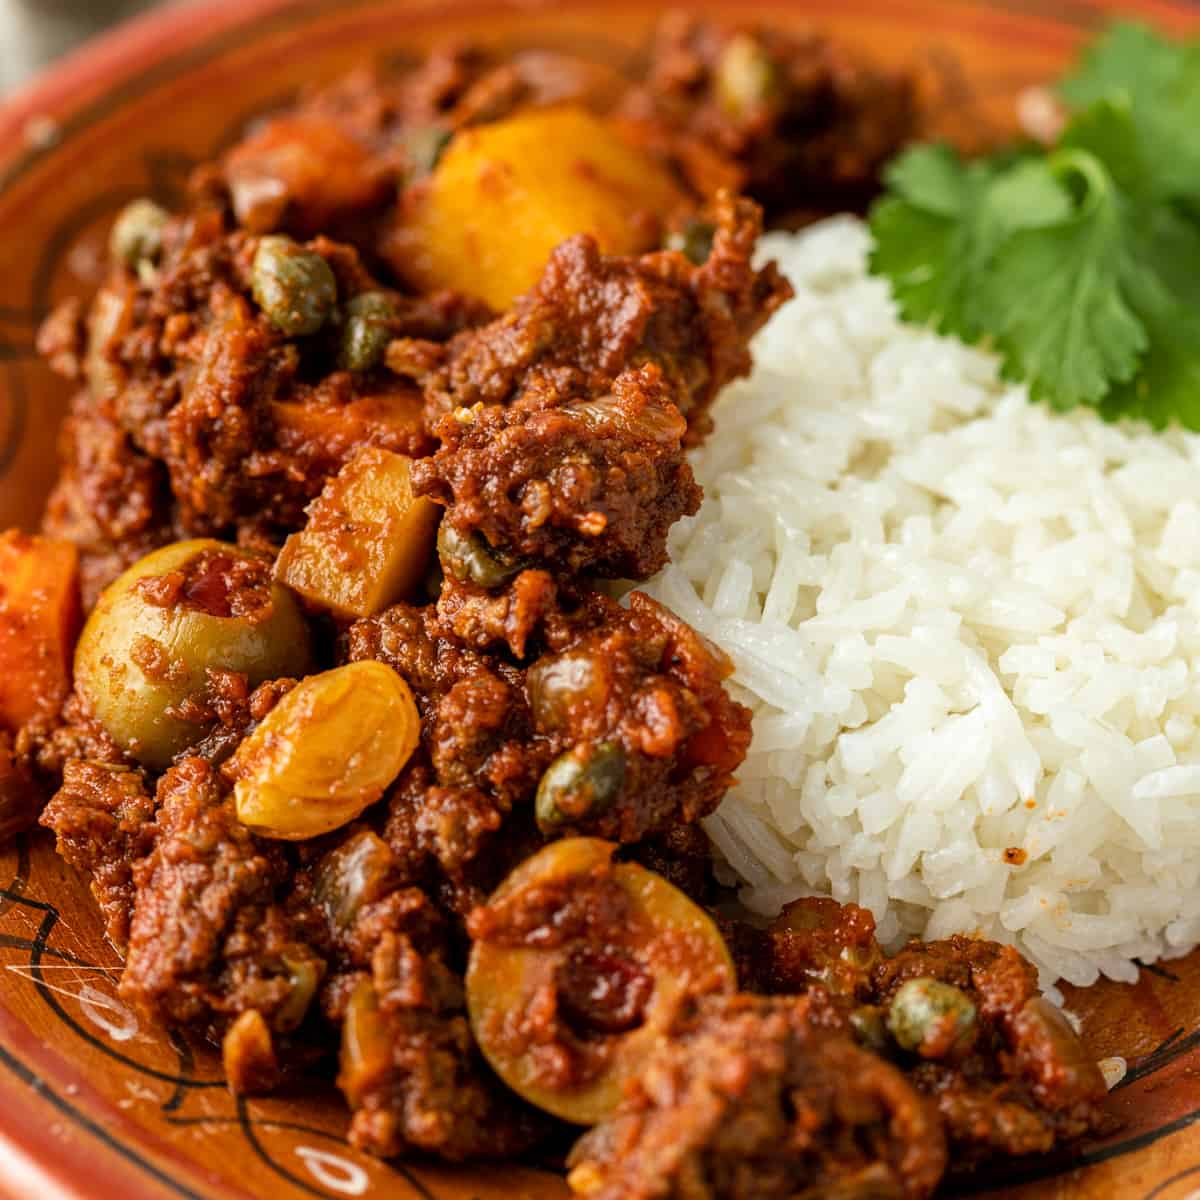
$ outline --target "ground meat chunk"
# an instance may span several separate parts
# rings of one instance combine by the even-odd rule
[[[887,1005],[906,981],[932,979],[958,988],[976,1007],[978,1030],[966,1050],[948,1048],[944,1057],[932,1057],[916,1062],[909,1071],[915,1085],[935,1098],[953,1148],[955,1163],[965,1165],[997,1154],[1016,1155],[1048,1151],[1057,1143],[1100,1129],[1104,1120],[1100,1107],[1107,1091],[1102,1075],[1064,1016],[1038,993],[1036,971],[1010,946],[956,936],[944,941],[914,944],[877,966],[873,975],[876,1004]]]
[[[72,866],[90,876],[90,888],[105,920],[107,937],[120,949],[127,945],[134,898],[133,865],[152,848],[155,801],[147,791],[141,773],[128,768],[90,762],[71,761],[65,765],[62,785],[44,809],[40,823],[56,834],[58,853]]]
[[[408,867],[407,880],[436,888],[439,873],[461,889],[454,905],[479,903],[479,890],[494,884],[519,848],[535,847],[540,838],[580,833],[629,843],[664,834],[709,814],[725,793],[749,743],[749,712],[730,698],[722,683],[732,669],[722,654],[656,602],[635,592],[626,608],[595,593],[573,610],[558,607],[553,597],[539,607],[540,620],[523,631],[521,640],[533,661],[518,667],[502,650],[468,648],[442,621],[439,610],[400,605],[352,625],[342,644],[343,661],[373,658],[393,666],[411,685],[422,717],[425,754],[410,765],[389,799],[388,837]],[[534,793],[551,762],[570,754],[586,765],[599,751],[609,760],[614,785],[593,809],[539,807],[534,830]],[[471,867],[487,850],[489,863],[481,875]],[[487,629],[477,622],[471,626],[482,640]]]
[[[258,1010],[273,1028],[295,1028],[304,1017],[325,969],[321,958],[302,940],[277,897],[290,875],[283,847],[256,837],[237,821],[232,801],[216,770],[202,759],[187,758],[165,774],[158,785],[152,850],[132,868],[136,894],[121,996],[154,1016],[176,1023],[212,1023],[218,1026],[250,1009]]]
[[[142,452],[115,420],[96,410],[89,392],[79,392],[75,396],[59,436],[60,473],[47,504],[42,527],[49,536],[68,540],[79,546],[82,602],[85,608],[92,607],[103,588],[135,560],[171,539],[175,526],[165,467]]]
[[[431,424],[457,408],[514,403],[533,381],[544,395],[555,392],[567,399],[607,395],[614,380],[626,370],[649,360],[660,367],[695,438],[708,432],[707,410],[720,388],[750,370],[749,340],[792,291],[772,265],[756,271],[751,262],[762,222],[755,204],[726,196],[715,202],[713,250],[699,266],[677,253],[654,253],[635,258],[602,255],[594,240],[584,234],[567,240],[554,252],[539,283],[503,318],[450,340],[445,365],[425,379]]]
[[[78,395],[63,434],[63,472],[46,514],[46,528],[81,545],[87,602],[122,567],[163,542],[185,536],[220,536],[254,544],[278,544],[284,534],[304,525],[305,507],[346,460],[366,444],[413,456],[428,453],[435,445],[423,426],[421,397],[414,385],[379,369],[351,372],[339,368],[339,322],[306,339],[287,339],[260,310],[252,296],[252,264],[259,240],[242,232],[226,233],[220,214],[208,208],[171,220],[165,228],[162,261],[145,279],[117,267],[92,306],[85,359],[89,388]],[[396,336],[437,342],[482,317],[480,308],[447,294],[421,299],[390,294],[395,314],[387,329]],[[351,247],[318,237],[309,247],[331,266],[342,301],[380,288]],[[68,360],[61,328],[69,314],[53,316],[46,342],[58,361]]]
[[[433,458],[417,465],[413,474],[421,490],[449,508],[447,519],[464,538],[483,536],[488,546],[510,560],[526,560],[575,573],[584,570],[615,577],[646,578],[666,563],[666,536],[675,521],[698,510],[701,494],[681,448],[686,425],[657,366],[649,365],[619,374],[607,395],[564,404],[556,389],[531,382],[512,405],[458,410],[437,426],[443,445]]]
[[[363,825],[352,830],[320,860],[300,873],[288,908],[307,929],[323,924],[326,952],[337,969],[323,990],[323,1008],[330,1019],[344,1024],[338,1081],[353,1112],[350,1140],[362,1149],[387,1157],[417,1149],[449,1159],[508,1156],[524,1151],[545,1131],[547,1123],[504,1091],[493,1078],[469,1035],[461,977],[451,963],[453,947],[446,922],[425,893],[402,882],[403,864],[384,841]]]
[[[683,1012],[630,1088],[618,1112],[579,1141],[571,1156],[573,1191],[596,1200],[709,1197],[717,1200],[792,1200],[797,1197],[928,1197],[945,1169],[946,1150],[936,1115],[893,1066],[855,1046],[842,1032],[824,1026],[819,1007],[807,998],[709,997]]]
[[[702,195],[718,185],[746,191],[773,212],[824,212],[861,207],[876,189],[879,170],[917,130],[919,115],[915,82],[910,74],[878,69],[820,34],[718,25],[677,12],[662,20],[652,44],[646,78],[625,95],[619,109],[650,146],[674,161]]]

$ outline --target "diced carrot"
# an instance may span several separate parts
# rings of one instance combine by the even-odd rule
[[[74,545],[10,530],[0,535],[0,726],[15,731],[35,718],[53,716],[69,693],[74,643],[81,620],[78,583],[78,555]]]
[[[292,401],[271,403],[270,408],[276,439],[281,447],[315,461],[337,466],[351,458],[356,450],[371,445],[416,457],[432,451],[433,445],[422,424],[422,398],[420,390],[405,383],[389,389],[358,397],[346,404],[303,403]]]

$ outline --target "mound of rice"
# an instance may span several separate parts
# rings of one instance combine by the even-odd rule
[[[884,284],[865,274],[869,235],[861,222],[837,218],[800,235],[771,235],[764,243],[798,291],[759,338],[754,377],[728,391],[717,412],[717,433],[696,460],[707,502],[672,538],[673,563],[648,589],[729,652],[736,665],[735,691],[754,711],[754,743],[737,785],[706,827],[751,908],[769,915],[795,896],[823,893],[870,908],[886,943],[969,931],[1015,943],[1040,966],[1043,983],[1133,979],[1141,961],[1182,954],[1200,941],[1200,436],[1106,424],[1089,411],[1058,416],[999,379],[994,358],[898,322]]]

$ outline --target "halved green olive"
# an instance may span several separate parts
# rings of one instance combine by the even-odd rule
[[[489,589],[499,586],[518,574],[522,568],[520,564],[505,560],[478,531],[464,537],[449,520],[443,518],[438,530],[437,545],[438,555],[444,570],[456,579]]]
[[[379,799],[397,777],[419,742],[420,721],[409,686],[395,670],[380,662],[363,659],[305,679],[289,692],[240,746],[223,770],[235,782],[234,793],[238,819],[264,837],[297,840],[318,836],[346,824]]]
[[[953,986],[932,978],[917,978],[906,981],[894,995],[887,1013],[887,1028],[901,1048],[928,1058],[941,1058],[970,1044],[976,1033],[977,1009],[965,993]]]
[[[605,742],[593,747],[578,746],[556,758],[541,777],[536,796],[536,815],[539,828],[546,833],[553,832],[557,827],[581,821],[599,815],[611,807],[619,796],[625,780],[626,755],[619,743]]]
[[[736,975],[728,949],[711,918],[665,879],[637,863],[613,863],[614,844],[588,837],[555,841],[518,867],[470,922],[474,939],[466,980],[470,1023],[484,1055],[503,1081],[526,1100],[567,1121],[594,1125],[615,1109],[627,1079],[642,1069],[651,1048],[685,997],[736,991]],[[562,1072],[545,1069],[553,1060],[577,1061],[583,1068]],[[522,1032],[524,1015],[538,1015],[540,1027],[532,1036]],[[587,920],[571,908],[586,892]],[[606,913],[612,925],[597,929],[596,913]],[[540,1052],[531,1054],[530,1037]]]
[[[270,321],[281,331],[290,337],[310,335],[318,331],[332,315],[337,305],[337,282],[332,270],[322,256],[301,246],[292,239],[281,235],[271,235],[260,240],[252,265],[252,287],[254,298]]]
[[[204,690],[209,668],[245,673],[251,687],[274,678],[305,674],[311,662],[309,629],[290,591],[270,581],[270,564],[234,546],[206,538],[167,545],[137,562],[104,591],[85,625],[75,650],[75,685],[95,718],[120,747],[148,768],[165,769],[176,755],[203,737],[204,727],[181,716],[181,705]],[[263,583],[249,600],[229,588],[230,578],[263,562]]]

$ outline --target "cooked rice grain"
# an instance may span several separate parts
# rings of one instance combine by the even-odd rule
[[[1039,965],[1045,982],[1135,978],[1135,961],[1183,954],[1200,940],[1200,437],[1105,423],[1089,411],[1058,415],[999,380],[994,357],[898,323],[884,283],[866,275],[867,231],[860,222],[840,217],[800,235],[772,234],[762,252],[777,259],[798,293],[759,337],[754,377],[730,389],[717,410],[717,432],[695,464],[708,499],[672,536],[673,563],[649,589],[732,655],[738,696],[755,710],[755,740],[736,789],[706,825],[751,908],[769,914],[793,897],[820,892],[871,908],[886,943],[972,931],[1015,943]]]

